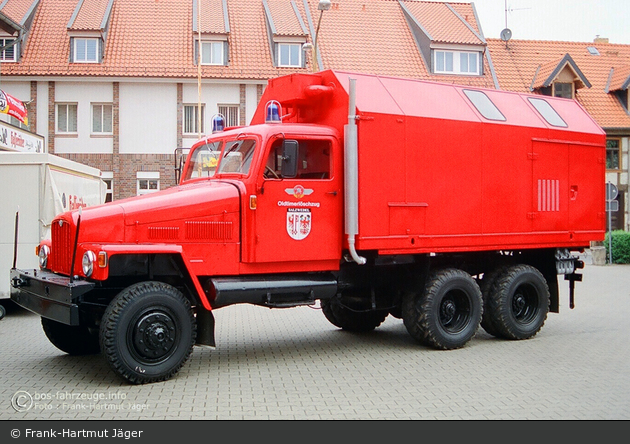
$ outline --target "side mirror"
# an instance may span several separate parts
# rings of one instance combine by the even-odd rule
[[[284,140],[282,146],[282,158],[281,173],[283,178],[294,178],[297,176],[298,154],[299,143],[295,140]]]

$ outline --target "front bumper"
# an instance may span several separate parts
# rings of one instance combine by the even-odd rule
[[[10,275],[11,281],[11,299],[20,306],[41,316],[68,325],[80,326],[80,321],[78,301],[82,295],[94,288],[95,284],[87,281],[77,280],[71,282],[69,277],[56,274],[48,271],[11,269]]]

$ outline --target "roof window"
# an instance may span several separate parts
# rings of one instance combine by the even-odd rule
[[[529,97],[528,99],[529,101],[543,118],[551,125],[557,127],[562,127],[566,128],[568,126],[561,117],[555,110],[546,100],[542,99]]]
[[[506,121],[505,117],[487,95],[481,91],[473,90],[463,90],[464,93],[482,116],[488,120],[501,121]]]
[[[600,54],[597,48],[593,46],[588,46],[587,49],[589,53],[590,54],[594,56],[599,56]]]

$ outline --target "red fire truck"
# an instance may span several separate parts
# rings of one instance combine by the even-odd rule
[[[197,142],[189,152],[177,186],[159,192],[58,215],[53,222],[51,239],[39,245],[40,270],[11,270],[12,300],[41,316],[44,332],[56,347],[71,354],[102,352],[114,371],[132,383],[157,382],[172,377],[188,359],[195,344],[214,345],[214,310],[234,304],[247,303],[267,307],[291,307],[319,302],[326,318],[335,326],[349,331],[371,331],[390,316],[401,319],[413,338],[435,349],[456,349],[468,343],[480,326],[494,336],[518,340],[536,336],[550,312],[560,311],[558,274],[568,281],[571,308],[582,262],[579,253],[605,236],[605,133],[574,100],[339,71],[325,71],[314,74],[294,74],[270,80],[250,126],[224,129],[220,116],[213,119],[217,131]]]

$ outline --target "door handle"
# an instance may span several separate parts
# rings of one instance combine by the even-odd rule
[[[337,195],[337,191],[336,190],[334,191],[330,191],[325,194],[333,194],[331,195],[335,196]]]

